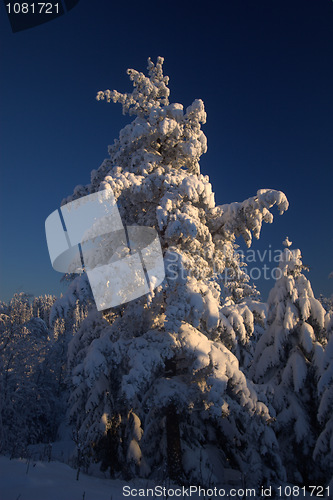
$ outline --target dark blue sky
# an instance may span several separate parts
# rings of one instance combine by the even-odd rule
[[[124,2],[80,0],[79,4],[64,16],[38,27],[12,34],[3,4],[0,10],[1,79],[0,83],[1,209],[0,299],[7,300],[17,291],[58,294],[63,288],[59,281],[62,275],[51,268],[44,232],[44,220],[77,185],[89,183],[91,170],[98,167],[107,155],[107,148],[130,118],[121,115],[121,106],[95,101],[96,91],[108,88],[131,92],[132,87],[125,71],[129,67],[145,72],[147,57],[165,56],[164,71],[170,77],[171,101],[189,105],[196,97],[204,100],[209,120],[203,129],[208,139],[208,152],[201,160],[202,173],[209,175],[219,204],[242,200],[255,195],[258,188],[271,188],[284,191],[290,202],[289,211],[281,217],[276,214],[274,223],[263,228],[261,240],[253,245],[255,250],[279,249],[286,234],[301,249],[315,293],[332,294],[333,282],[327,276],[333,269],[333,161],[333,1],[326,0],[228,0],[197,2],[178,1]],[[259,286],[265,296],[270,285],[262,281]]]

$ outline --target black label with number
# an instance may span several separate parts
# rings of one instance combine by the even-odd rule
[[[65,0],[65,9],[61,1],[42,2],[34,1],[27,2],[21,1],[4,0],[4,3],[11,26],[13,33],[38,26],[54,19],[62,15],[73,8],[78,4],[79,0]]]

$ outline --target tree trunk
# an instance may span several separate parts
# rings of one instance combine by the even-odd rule
[[[177,482],[181,482],[183,478],[182,455],[180,439],[179,417],[176,411],[175,405],[172,403],[167,407],[166,412],[166,424],[167,446],[167,455],[169,478]]]

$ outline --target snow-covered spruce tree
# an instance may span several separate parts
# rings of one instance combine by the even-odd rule
[[[318,410],[318,421],[320,425],[321,432],[317,440],[313,456],[315,461],[319,466],[322,473],[321,479],[323,483],[333,482],[333,310],[329,310],[326,315],[325,320],[325,326],[328,338],[328,342],[325,348],[322,373],[318,383],[318,393],[320,398],[320,402]]]
[[[302,484],[306,484],[320,477],[318,468],[311,458],[318,432],[316,414],[318,406],[317,387],[323,356],[323,348],[319,341],[323,334],[325,312],[319,301],[315,298],[309,281],[302,272],[306,267],[302,265],[301,251],[289,249],[290,243],[287,237],[284,243],[286,247],[282,253],[279,266],[280,272],[275,285],[269,294],[268,305],[267,329],[260,339],[256,348],[252,371],[254,381],[262,385],[262,390],[266,392],[269,408],[273,407],[272,414],[276,413],[275,429],[288,473],[288,480]]]
[[[284,472],[267,407],[258,400],[257,394],[240,369],[237,359],[224,343],[225,338],[234,348],[251,334],[253,314],[249,306],[251,291],[242,273],[239,259],[235,253],[235,237],[242,235],[249,246],[253,236],[259,237],[263,221],[272,222],[270,208],[276,205],[282,214],[289,205],[283,193],[267,189],[259,190],[255,196],[241,203],[216,207],[209,178],[200,173],[199,158],[206,150],[206,139],[200,127],[206,120],[203,102],[197,99],[185,111],[180,103],[169,104],[168,78],[162,72],[163,58],[158,58],[156,66],[148,59],[148,76],[134,70],[127,70],[135,89],[126,95],[115,91],[98,92],[97,99],[123,103],[123,112],[135,116],[134,120],[121,131],[119,137],[109,149],[109,156],[91,176],[91,184],[77,187],[66,203],[99,190],[112,189],[125,225],[148,225],[158,230],[164,257],[166,277],[163,283],[147,296],[101,313],[92,308],[70,345],[68,361],[72,376],[70,414],[80,447],[105,469],[129,475],[162,477],[167,473],[172,479],[198,481],[205,484],[223,480],[223,470],[230,467],[242,471],[249,485],[284,477]],[[84,273],[62,299],[62,307],[75,296],[90,296]],[[228,269],[230,278],[224,288],[221,277]]]

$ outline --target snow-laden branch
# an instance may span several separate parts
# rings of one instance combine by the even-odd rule
[[[109,102],[113,101],[114,103],[119,102],[123,105],[123,114],[129,113],[131,115],[135,115],[142,116],[150,113],[152,109],[162,105],[166,106],[170,103],[168,99],[170,92],[168,86],[169,77],[163,75],[162,65],[164,61],[164,57],[158,57],[156,65],[148,58],[148,67],[149,75],[147,78],[144,74],[133,69],[128,69],[127,72],[130,78],[133,82],[134,89],[132,93],[121,93],[115,90],[112,91],[108,90],[97,92],[96,100],[102,100],[106,99]]]
[[[263,222],[272,223],[273,216],[270,210],[275,204],[281,215],[288,209],[289,203],[283,192],[270,189],[262,189],[257,191],[257,195],[242,202],[235,202],[218,206],[214,210],[214,218],[211,222],[212,232],[220,235],[227,239],[233,240],[235,237],[242,236],[249,248],[252,242],[252,234],[257,240],[259,238]]]

